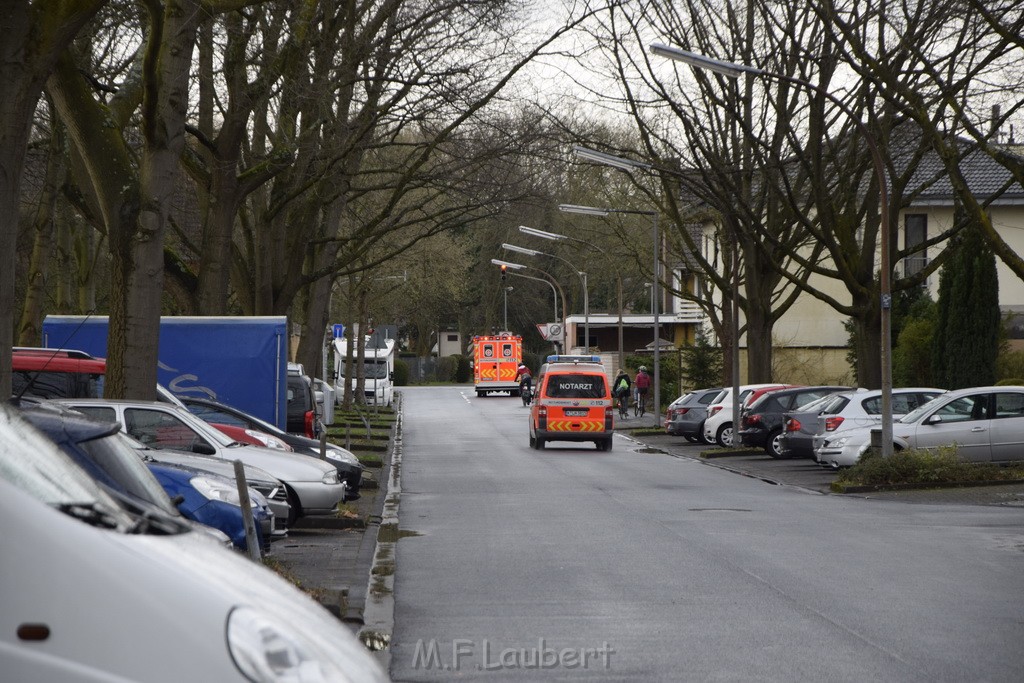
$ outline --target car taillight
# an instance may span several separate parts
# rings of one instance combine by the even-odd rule
[[[802,427],[801,423],[796,418],[789,418],[786,423],[786,432],[793,432],[800,431]]]
[[[547,416],[547,410],[546,406],[539,406],[538,409],[538,416],[541,418],[546,418]]]
[[[315,438],[314,423],[315,415],[315,411],[306,411],[304,418],[305,435],[309,438]]]
[[[675,414],[679,415],[683,415],[687,413],[689,409],[690,408],[678,408],[674,410]]]
[[[718,413],[722,408],[722,406],[720,405],[715,405],[710,407],[709,412],[709,417],[714,415]]]
[[[837,417],[832,417],[826,418],[825,423],[825,431],[834,431],[841,425],[844,420],[844,417],[835,416]]]
[[[762,418],[760,414],[752,414],[748,415],[744,415],[741,421],[742,426],[747,426],[756,425],[761,423]]]
[[[605,407],[605,429],[610,432],[613,428],[613,419],[614,411],[613,407],[609,405]]]

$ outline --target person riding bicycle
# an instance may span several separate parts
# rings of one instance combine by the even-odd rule
[[[632,381],[624,369],[620,369],[613,382],[613,392],[621,408],[628,400],[632,385]]]
[[[636,397],[638,407],[644,405],[648,391],[651,382],[651,378],[647,372],[646,366],[640,366],[635,379]]]
[[[532,391],[532,374],[528,367],[524,364],[519,364],[516,374],[516,380],[518,381],[520,389],[520,394],[523,395],[528,391]]]

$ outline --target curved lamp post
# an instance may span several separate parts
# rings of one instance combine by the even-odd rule
[[[557,295],[561,300],[563,315],[566,314],[566,299],[563,291],[561,287],[553,276],[544,270],[534,267],[506,261],[499,259],[491,259],[491,264],[499,266],[504,266],[509,270],[508,274],[514,276],[546,282],[553,290],[557,289]],[[544,275],[546,279],[534,277],[513,271],[523,270],[524,269],[534,270]],[[564,320],[558,317],[558,304],[556,298],[554,310],[556,321],[562,321],[563,330],[565,329]]]
[[[653,296],[654,300],[653,309],[654,344],[653,367],[654,402],[653,411],[657,425],[660,420],[660,323],[659,316],[661,289],[658,217],[658,211],[591,207],[578,205],[561,204],[558,209],[563,212],[597,216],[606,216],[610,214],[626,214],[652,216],[652,228],[654,249],[653,256],[654,262],[653,277],[654,283]],[[600,158],[600,162],[626,170],[639,168],[646,170],[650,169],[651,165],[601,153],[575,146],[573,151],[581,158],[596,161]]]
[[[759,68],[712,58],[661,43],[652,43],[649,48],[652,54],[688,64],[693,67],[709,70],[729,78],[736,79],[743,74],[786,82],[810,90],[827,98],[849,117],[863,137],[871,156],[879,189],[881,245],[879,282],[880,298],[881,346],[880,350],[881,370],[882,436],[881,453],[884,458],[893,454],[891,327],[890,253],[889,248],[890,237],[889,206],[885,166],[876,141],[864,122],[843,102],[826,90],[815,84],[793,77],[769,72]]]
[[[569,265],[580,278],[582,283],[584,296],[585,336],[585,346],[589,350],[589,301],[587,279],[587,275],[585,272],[576,270],[575,266],[568,260],[553,254],[506,243],[500,245],[506,250],[530,256],[545,256],[553,258]]]
[[[560,233],[554,233],[521,225],[518,231],[530,236],[556,241],[573,241],[595,249],[607,258],[607,252],[600,247],[585,240]],[[623,298],[621,274],[617,263],[613,261],[616,273],[618,318],[617,324],[618,338],[618,361],[620,369],[624,365],[623,314]]]

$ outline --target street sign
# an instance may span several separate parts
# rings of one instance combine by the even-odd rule
[[[344,336],[345,328],[344,324],[337,323],[333,325],[333,337],[337,339],[338,338],[343,338]]]

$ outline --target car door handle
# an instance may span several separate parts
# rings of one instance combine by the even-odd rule
[[[983,427],[973,427],[970,432],[980,432],[987,431],[987,428]]]

